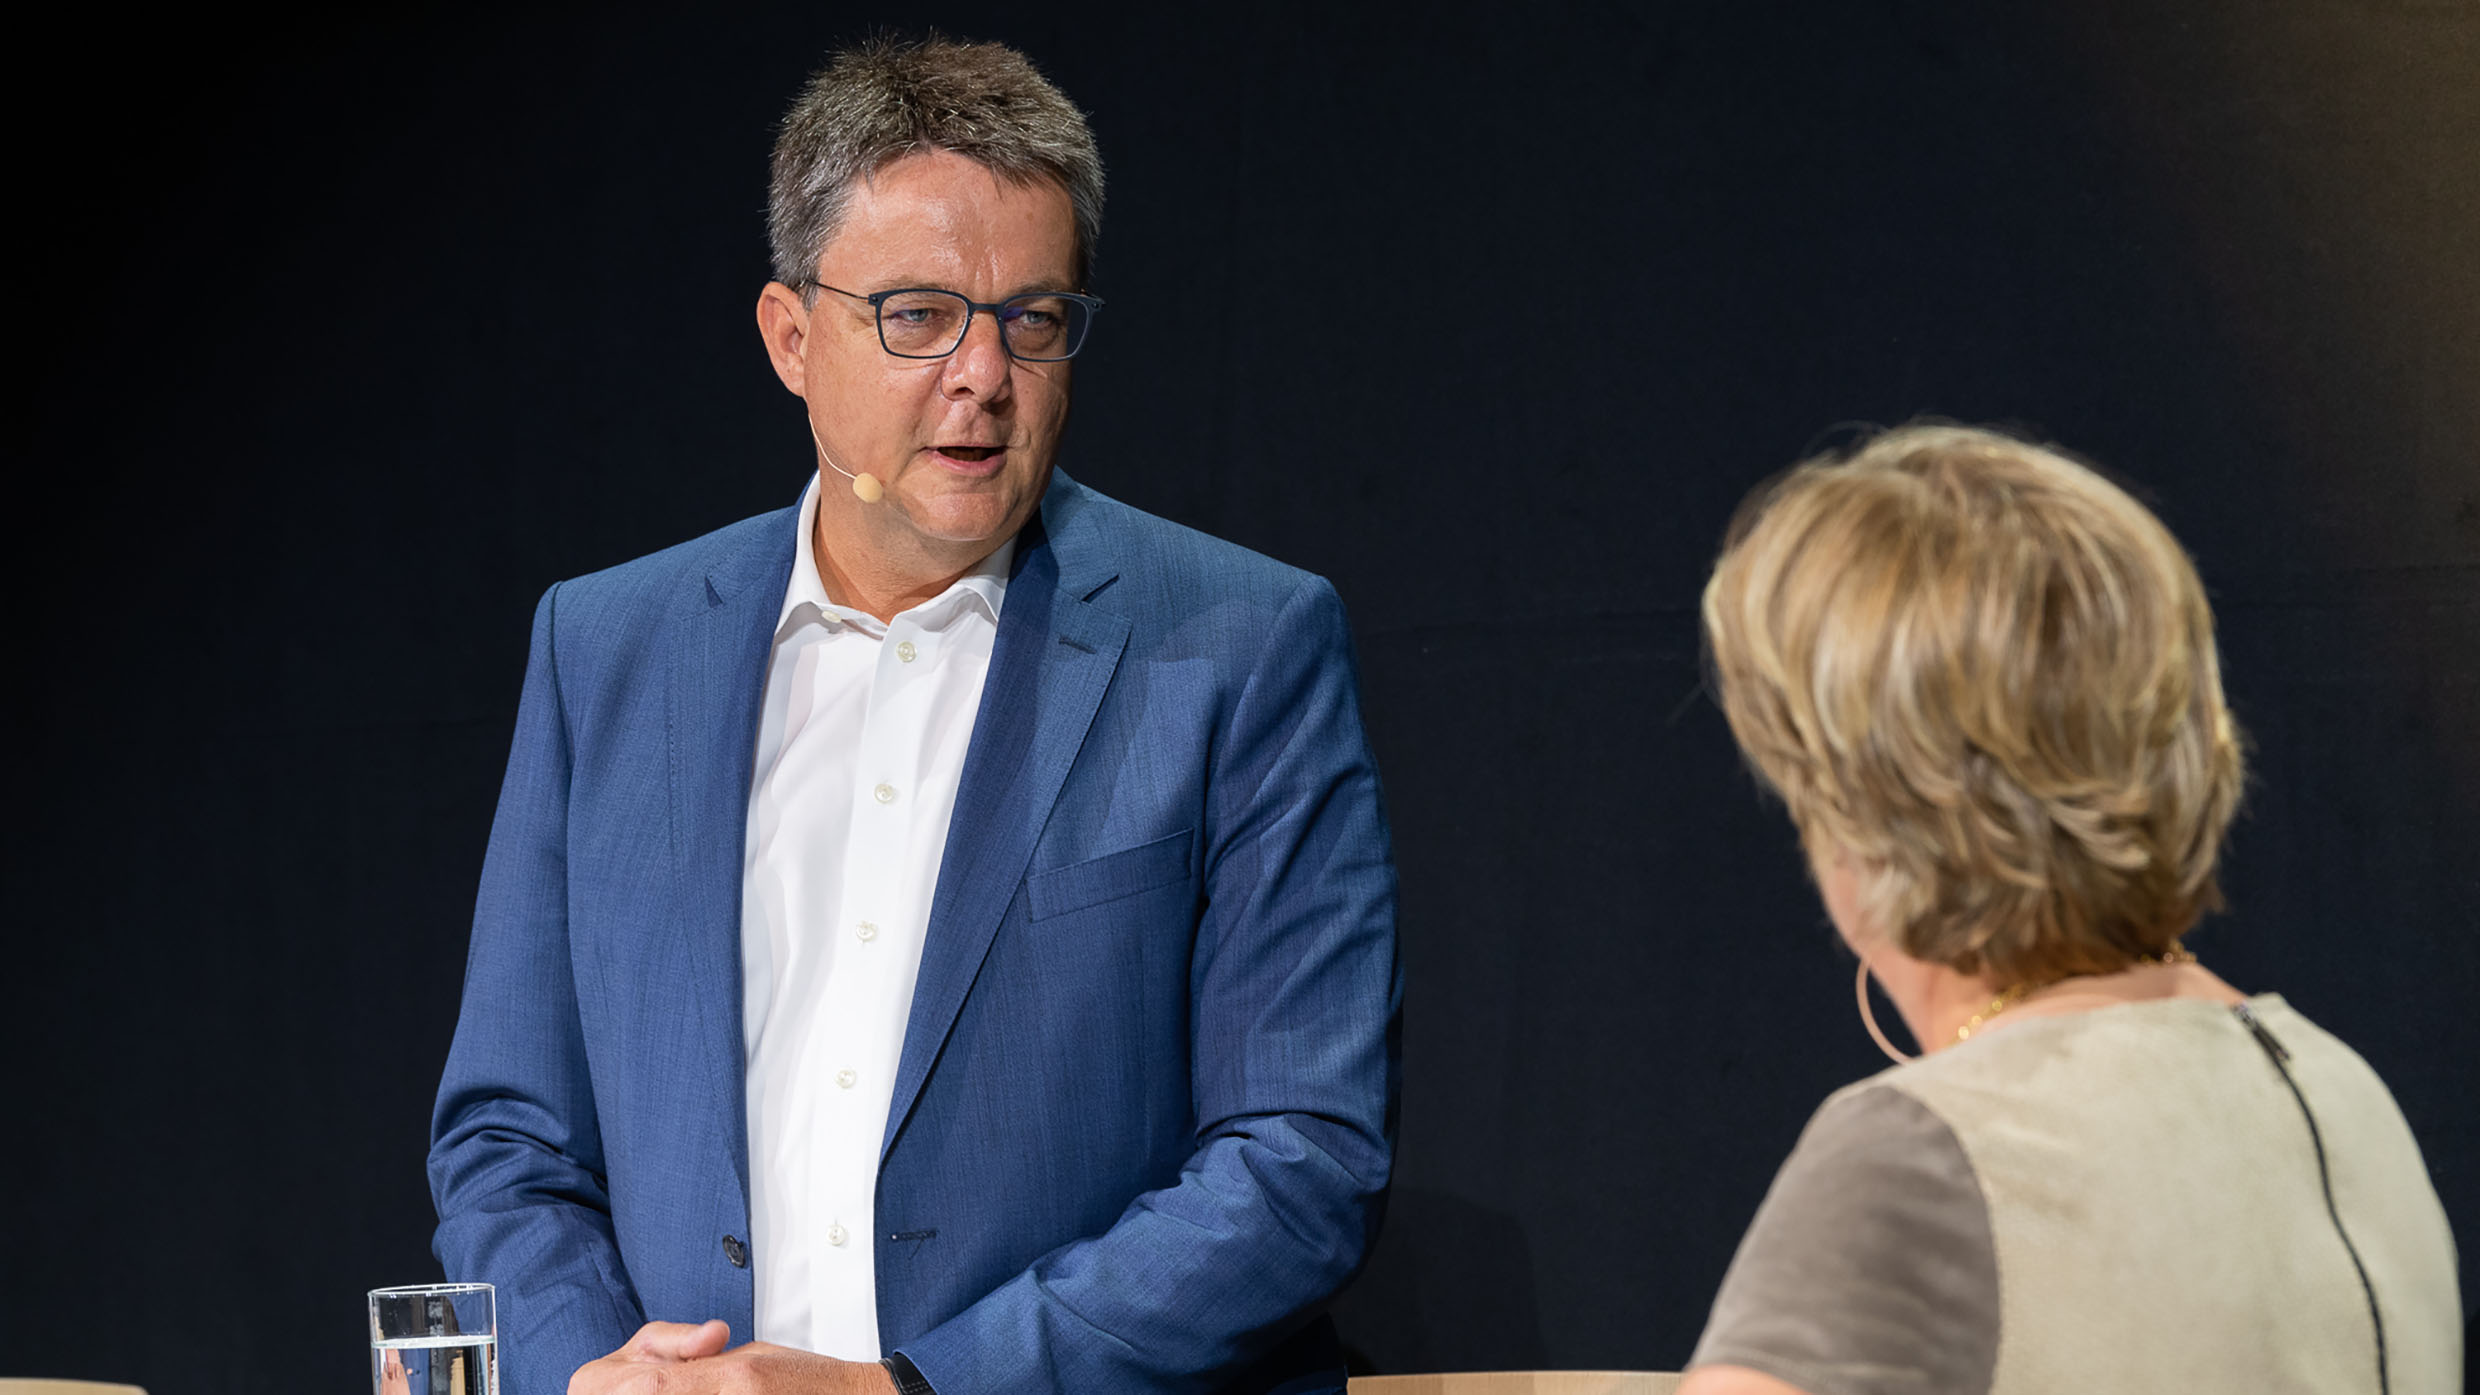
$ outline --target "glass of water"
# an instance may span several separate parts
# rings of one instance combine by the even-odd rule
[[[368,1296],[374,1395],[497,1395],[495,1298],[491,1284],[451,1283],[375,1289]]]

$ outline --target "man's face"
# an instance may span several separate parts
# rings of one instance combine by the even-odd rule
[[[1021,527],[1037,507],[1050,475],[1069,405],[1069,362],[1020,362],[1007,355],[994,316],[976,311],[962,345],[944,359],[906,359],[885,352],[868,303],[821,289],[811,306],[797,312],[798,342],[769,339],[788,387],[803,396],[820,443],[842,469],[876,476],[886,491],[881,503],[860,504],[834,475],[821,506],[869,510],[855,519],[881,544],[951,565],[967,565]],[[1072,205],[1066,192],[1051,181],[1014,185],[968,157],[940,151],[904,157],[855,187],[846,216],[818,259],[817,280],[862,295],[898,288],[942,288],[988,304],[1030,291],[1072,290],[1076,246]],[[797,351],[798,364],[786,362],[786,345]]]

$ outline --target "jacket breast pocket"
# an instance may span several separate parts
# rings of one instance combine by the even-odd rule
[[[1030,874],[1027,880],[1029,917],[1037,921],[1184,882],[1189,878],[1193,830],[1185,830],[1142,845],[1087,860]]]

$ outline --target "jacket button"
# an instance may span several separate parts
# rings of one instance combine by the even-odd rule
[[[748,1260],[747,1249],[743,1242],[735,1236],[727,1235],[722,1238],[722,1248],[727,1259],[735,1268],[746,1268]]]

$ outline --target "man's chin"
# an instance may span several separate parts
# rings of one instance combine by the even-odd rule
[[[910,532],[941,550],[992,549],[1015,533],[1032,514],[1032,507],[1017,507],[1017,501],[978,496],[961,498],[952,496],[925,501],[905,501],[903,513]]]
[[[900,489],[892,492],[903,500],[903,513],[914,531],[926,540],[958,547],[973,545],[995,546],[1014,534],[1033,515],[1043,491],[1039,484],[1029,490],[1021,486],[977,489],[947,489],[921,497]]]

